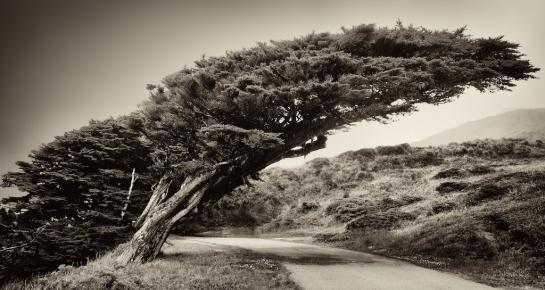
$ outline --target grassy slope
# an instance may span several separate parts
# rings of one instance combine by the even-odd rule
[[[522,140],[490,140],[427,148],[412,148],[408,146],[382,147],[345,153],[335,158],[313,160],[302,168],[293,170],[273,169],[264,174],[265,182],[256,183],[253,188],[244,188],[222,201],[210,215],[229,221],[228,225],[241,225],[239,220],[254,220],[262,233],[311,234],[321,241],[348,248],[399,257],[430,267],[463,273],[481,281],[494,285],[512,286],[529,285],[545,287],[545,147],[542,143]]]
[[[149,263],[137,265],[130,265],[124,268],[117,267],[109,254],[81,267],[65,266],[56,271],[29,281],[13,282],[0,287],[4,290],[25,289],[97,289],[207,289],[300,289],[290,280],[288,271],[275,261],[246,252],[234,253],[215,253],[214,252],[165,257]]]

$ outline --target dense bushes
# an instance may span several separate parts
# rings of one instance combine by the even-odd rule
[[[490,200],[491,199],[500,197],[507,193],[508,189],[504,187],[501,187],[495,184],[482,184],[478,189],[469,193],[467,197],[469,205],[476,205],[486,200]]]
[[[302,202],[310,202],[316,204],[318,199],[327,199],[340,192],[344,199],[328,202],[321,210],[336,221],[345,223],[359,216],[369,212],[383,211],[421,201],[421,196],[405,195],[395,199],[367,200],[358,193],[357,188],[373,183],[376,178],[383,176],[390,170],[407,172],[410,179],[409,184],[421,182],[425,178],[419,169],[429,166],[443,165],[446,158],[454,158],[467,160],[458,167],[449,167],[438,171],[434,177],[438,179],[453,178],[460,179],[470,176],[484,175],[496,172],[489,164],[499,158],[517,158],[509,148],[530,147],[531,157],[545,153],[545,146],[540,146],[539,142],[531,143],[518,139],[475,141],[439,147],[415,148],[406,144],[368,148],[346,152],[334,158],[318,158],[308,162],[301,168],[291,170],[272,168],[262,173],[263,182],[255,182],[253,187],[242,187],[213,206],[200,208],[200,215],[190,223],[183,226],[186,230],[193,225],[201,224],[205,227],[230,226],[259,226],[273,221],[291,225],[293,221],[287,216],[279,217],[281,213],[292,206],[297,209],[291,214],[306,214],[314,211],[302,209]],[[436,189],[442,195],[454,192],[466,192],[474,195],[478,199],[479,186],[462,180],[441,182]],[[444,212],[454,208],[450,203],[442,205],[436,204],[432,212]],[[474,158],[485,158],[486,163]],[[396,190],[384,188],[386,192]],[[485,196],[488,189],[483,188]]]
[[[448,168],[450,169],[446,169],[439,172],[433,177],[437,179],[450,178],[455,178],[462,177],[463,175],[462,171],[460,169],[456,168]]]
[[[474,165],[476,166],[472,166],[468,171],[470,174],[475,175],[480,175],[489,174],[494,172],[496,171],[492,168],[488,166],[482,165]]]
[[[400,222],[408,220],[414,220],[416,217],[416,215],[396,210],[390,210],[386,212],[379,212],[364,214],[350,221],[346,226],[346,230],[371,230],[376,229],[389,230],[399,225]]]
[[[444,212],[447,212],[455,208],[456,206],[456,204],[452,202],[438,202],[432,205],[432,211],[435,215],[436,214]]]
[[[385,198],[378,200],[369,200],[358,197],[342,199],[334,201],[326,208],[325,213],[327,215],[333,216],[336,221],[343,222],[350,222],[352,228],[363,226],[366,222],[373,223],[372,220],[376,219],[375,227],[382,223],[389,223],[396,222],[400,220],[408,220],[411,215],[398,211],[398,208],[420,201],[420,198],[411,196],[404,196],[399,199]]]
[[[533,142],[523,139],[508,139],[492,140],[489,139],[485,140],[477,140],[460,143],[453,143],[441,148],[440,149],[445,156],[466,156],[497,159],[502,158],[536,158],[545,156],[545,149],[540,140]]]
[[[393,146],[380,146],[376,148],[376,152],[380,155],[401,155],[405,154],[410,153],[412,148],[411,149],[410,145],[405,143],[406,144],[402,144]]]
[[[440,184],[440,185],[436,187],[436,191],[442,194],[450,193],[453,192],[462,191],[467,188],[469,184],[465,182],[444,182]]]

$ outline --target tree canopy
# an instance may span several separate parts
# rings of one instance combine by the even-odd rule
[[[508,89],[514,85],[514,81],[529,79],[536,70],[517,50],[519,45],[506,41],[501,37],[472,39],[464,33],[464,29],[436,31],[398,24],[394,29],[377,28],[373,25],[360,25],[337,34],[327,33],[315,33],[292,40],[261,43],[253,48],[229,52],[225,56],[204,58],[196,62],[194,67],[184,69],[165,78],[161,85],[150,85],[151,96],[138,113],[132,115],[132,126],[145,134],[154,145],[154,159],[159,167],[183,175],[241,156],[254,158],[276,150],[284,151],[310,142],[312,138],[321,137],[320,143],[324,143],[323,135],[331,131],[359,121],[375,120],[384,121],[395,115],[413,112],[420,103],[437,104],[448,102],[471,86],[481,90]]]

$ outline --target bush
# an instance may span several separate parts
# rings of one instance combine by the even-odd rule
[[[302,202],[301,206],[299,208],[299,212],[303,213],[307,213],[311,211],[316,211],[320,207],[319,203],[315,202],[305,201],[306,202]]]
[[[469,186],[469,184],[465,182],[442,182],[437,188],[436,186],[436,191],[437,191],[442,194],[447,193],[459,191],[463,191],[465,189]]]
[[[361,198],[346,198],[344,199],[336,200],[327,207],[325,211],[326,215],[332,215],[335,219],[340,222],[347,222],[356,217],[370,211],[376,211],[377,209],[375,205],[369,201]]]
[[[504,187],[501,187],[495,184],[485,184],[477,188],[479,189],[468,194],[467,201],[468,205],[477,205],[483,201],[493,199],[502,196],[508,192],[508,189]]]
[[[401,144],[393,146],[380,146],[376,148],[376,152],[380,155],[400,155],[405,154],[411,152],[411,148],[410,145],[405,143],[406,144]]]
[[[474,224],[469,220],[457,220],[455,221],[449,221],[439,224],[427,224],[418,235],[410,237],[407,241],[408,245],[416,252],[422,255],[455,259],[489,259],[495,256],[497,251],[493,243],[487,239],[478,226]]]
[[[442,164],[444,160],[440,157],[438,153],[433,151],[418,151],[404,157],[403,164],[407,167],[415,168],[416,167],[423,167],[433,165],[438,165]]]
[[[417,218],[414,214],[398,211],[389,211],[387,212],[379,212],[367,214],[362,215],[351,221],[346,225],[346,229],[350,231],[353,230],[372,230],[387,229],[391,229],[399,225],[400,222],[408,220],[413,220]]]
[[[450,178],[458,178],[463,176],[462,170],[461,172],[460,169],[456,168],[450,168],[441,171],[436,174],[433,178],[437,179]]]
[[[418,196],[405,195],[400,198],[402,199],[400,199],[403,204],[403,205],[407,205],[415,203],[423,200],[423,198],[419,196]]]
[[[487,166],[481,165],[476,165],[469,169],[468,172],[475,175],[480,175],[489,174],[494,172],[496,171],[492,168]]]
[[[456,204],[452,202],[439,202],[432,205],[432,212],[435,214],[450,211],[456,207]]]
[[[326,158],[316,158],[307,163],[307,166],[312,170],[314,175],[318,176],[323,170],[331,165],[331,163],[330,159]]]
[[[354,156],[352,157],[358,160],[367,159],[373,159],[375,158],[377,154],[377,150],[376,150],[372,148],[365,148],[354,151],[351,155]]]

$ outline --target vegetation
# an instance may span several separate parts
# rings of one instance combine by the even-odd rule
[[[332,159],[321,158],[310,161],[302,168],[290,170],[272,168],[262,174],[263,181],[239,189],[208,210],[213,211],[216,218],[209,226],[235,226],[243,224],[231,219],[227,208],[234,204],[246,204],[245,208],[257,207],[261,200],[274,199],[257,217],[250,211],[238,214],[266,223],[250,223],[258,233],[311,234],[319,241],[353,249],[373,252],[406,259],[430,267],[463,273],[490,284],[510,287],[528,284],[545,288],[545,254],[545,222],[542,217],[545,213],[545,147],[541,141],[531,142],[520,139],[504,139],[466,142],[439,147],[415,148],[406,145],[346,152]],[[463,187],[444,192],[445,184],[464,184]],[[207,224],[205,219],[194,221],[202,226]],[[400,160],[417,160],[418,162],[400,162]]]
[[[315,33],[297,39],[260,44],[253,48],[228,53],[224,56],[200,59],[193,68],[187,68],[165,78],[161,85],[149,85],[150,97],[138,111],[118,119],[93,123],[88,127],[68,133],[31,154],[31,163],[19,163],[22,172],[8,174],[3,178],[4,185],[15,185],[30,194],[14,213],[4,215],[9,218],[2,227],[11,237],[3,241],[2,253],[18,263],[33,253],[45,259],[43,270],[63,259],[69,262],[80,261],[89,254],[119,243],[133,228],[135,233],[115,260],[121,265],[154,260],[176,222],[187,220],[201,205],[214,202],[237,187],[259,178],[258,171],[283,158],[302,156],[325,147],[328,133],[360,121],[387,121],[393,116],[413,112],[418,104],[440,104],[450,101],[470,86],[480,90],[504,90],[514,86],[516,81],[530,79],[537,70],[518,51],[518,45],[500,38],[472,38],[464,34],[464,29],[435,31],[400,24],[394,28],[377,28],[372,25],[360,25],[337,34]],[[372,180],[379,171],[437,165],[443,162],[442,155],[432,150],[413,150],[406,145],[397,147],[379,147],[371,153],[376,155],[369,168],[361,168],[356,160],[336,171],[323,170],[328,164],[315,164],[315,173],[325,182],[305,183],[301,188],[310,195],[321,185],[324,189],[353,188],[361,179]],[[141,175],[127,219],[115,219],[122,209],[133,168]],[[72,244],[45,251],[40,241],[63,241],[92,249],[80,255]],[[323,211],[308,202],[294,207],[294,216],[318,215]],[[393,224],[409,218],[400,213],[375,214],[367,218],[391,220]],[[495,154],[514,154],[522,156],[532,153],[519,146],[490,151]],[[74,228],[67,238],[49,226],[59,222]],[[271,197],[266,207],[274,208],[277,201]],[[28,221],[33,224],[19,229],[21,221]],[[111,237],[101,241],[106,235],[99,231],[108,231]],[[359,158],[372,158],[366,151]],[[150,198],[145,192],[153,186]],[[255,223],[261,222],[263,217],[256,216]],[[144,208],[139,201],[149,200]],[[27,212],[22,219],[18,217],[22,211]],[[45,231],[50,239],[41,239]],[[72,254],[68,260],[64,252]],[[21,259],[12,257],[22,254]]]
[[[161,86],[150,86],[151,98],[139,111],[131,115],[131,128],[140,132],[151,144],[154,171],[161,173],[149,203],[135,225],[138,229],[126,249],[118,258],[119,264],[152,260],[158,253],[170,231],[177,221],[186,219],[202,202],[216,200],[253,177],[265,167],[283,158],[302,156],[325,146],[327,133],[358,121],[387,120],[392,116],[412,112],[420,103],[439,104],[447,102],[471,86],[480,90],[507,89],[514,86],[514,81],[532,78],[537,70],[517,51],[518,45],[499,38],[472,39],[461,29],[454,31],[431,31],[423,28],[405,27],[401,24],[392,29],[363,25],[344,30],[340,34],[316,33],[298,39],[261,44],[254,48],[228,53],[224,56],[207,58],[197,61],[195,67],[185,69],[166,78]],[[424,152],[424,156],[414,156],[410,159],[399,160],[403,165],[420,166],[424,163],[438,162],[435,157]]]
[[[30,155],[30,162],[18,162],[21,172],[13,172],[3,176],[3,184],[17,187],[28,194],[22,197],[5,199],[1,202],[8,203],[10,207],[0,208],[0,281],[10,278],[23,277],[52,270],[61,264],[80,264],[126,240],[133,233],[131,222],[142,211],[149,197],[149,190],[153,182],[148,169],[151,163],[149,147],[139,139],[139,134],[123,124],[123,119],[117,120],[110,119],[105,121],[93,121],[87,126],[56,137],[54,141],[43,146]],[[133,186],[125,217],[121,218],[123,208],[127,202],[127,193],[130,185],[132,169],[136,172],[138,178]]]
[[[117,267],[111,254],[78,268],[70,266],[62,266],[56,271],[41,277],[37,277],[29,281],[12,282],[2,286],[2,290],[65,289],[69,290],[90,289],[102,290],[111,289],[129,289],[133,290],[148,289],[205,289],[300,289],[289,279],[289,273],[278,262],[246,252],[239,253],[210,253],[188,254],[181,256],[172,256],[144,264],[135,264],[124,267]]]

